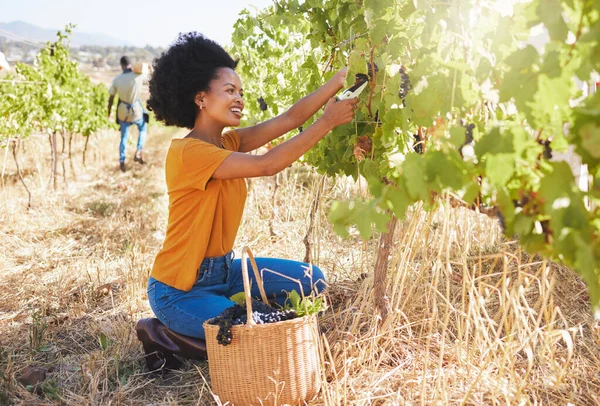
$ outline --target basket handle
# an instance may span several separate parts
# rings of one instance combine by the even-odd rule
[[[242,256],[241,260],[242,264],[242,275],[247,311],[247,325],[253,325],[257,324],[253,321],[252,314],[252,302],[250,281],[249,279],[247,262],[245,257],[248,256],[251,263],[260,293],[262,299],[265,304],[268,304],[268,299],[265,292],[262,279],[259,273],[257,265],[253,255],[249,247],[245,246],[242,250]]]

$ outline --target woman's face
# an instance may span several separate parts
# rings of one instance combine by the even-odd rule
[[[202,98],[203,107],[199,113],[226,126],[239,127],[244,107],[243,96],[243,90],[241,86],[241,81],[237,73],[233,70],[229,68],[219,68],[217,72],[218,78],[214,79],[210,84],[210,91],[204,94]]]

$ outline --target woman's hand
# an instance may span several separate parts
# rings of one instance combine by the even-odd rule
[[[334,77],[335,77],[338,82],[340,87],[344,87],[345,83],[347,77],[348,69],[347,67],[344,67],[337,72]]]
[[[326,122],[332,129],[338,126],[351,122],[354,117],[354,113],[357,107],[358,98],[355,98],[338,101],[334,98],[331,98],[325,107],[324,113],[321,119]]]

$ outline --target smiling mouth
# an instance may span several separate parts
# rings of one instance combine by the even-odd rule
[[[230,111],[235,114],[241,117],[242,115],[242,110],[240,108],[234,107],[236,108],[231,108]]]

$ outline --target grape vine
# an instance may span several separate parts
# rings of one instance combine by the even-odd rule
[[[40,50],[33,65],[17,63],[15,67],[15,73],[6,77],[0,84],[0,141],[6,147],[11,143],[17,143],[34,133],[46,134],[49,138],[52,152],[54,182],[56,187],[56,168],[58,156],[56,136],[60,134],[63,138],[63,155],[67,154],[66,148],[68,138],[68,158],[72,157],[70,148],[73,135],[78,134],[87,137],[99,130],[107,127],[106,108],[108,100],[108,91],[104,85],[95,85],[79,69],[77,63],[69,57],[69,39],[73,26],[68,24],[64,33],[59,31],[55,42],[49,42]]]
[[[233,53],[241,59],[240,73],[250,94],[268,94],[269,110],[263,112],[250,106],[250,116],[259,119],[271,117],[317,87],[343,66],[349,66],[348,84],[359,74],[371,74],[370,88],[361,95],[355,123],[337,128],[304,157],[322,173],[364,176],[369,183],[372,199],[333,203],[330,219],[340,234],[348,236],[348,226],[355,225],[365,239],[370,236],[374,227],[385,232],[391,213],[401,220],[408,207],[420,200],[428,210],[440,203],[438,197],[450,191],[468,207],[491,207],[502,220],[502,226],[508,236],[516,235],[526,249],[572,266],[587,282],[594,307],[600,308],[600,95],[587,95],[574,109],[570,103],[581,97],[573,79],[588,82],[592,72],[600,72],[600,0],[533,0],[516,4],[510,13],[501,0],[414,1],[378,0],[279,0],[256,16],[246,11],[235,25]],[[594,179],[588,192],[580,190],[567,163],[552,161],[551,151],[564,151],[573,146]],[[528,40],[534,26],[548,34],[543,46]],[[367,138],[372,142],[369,155],[361,148]]]

